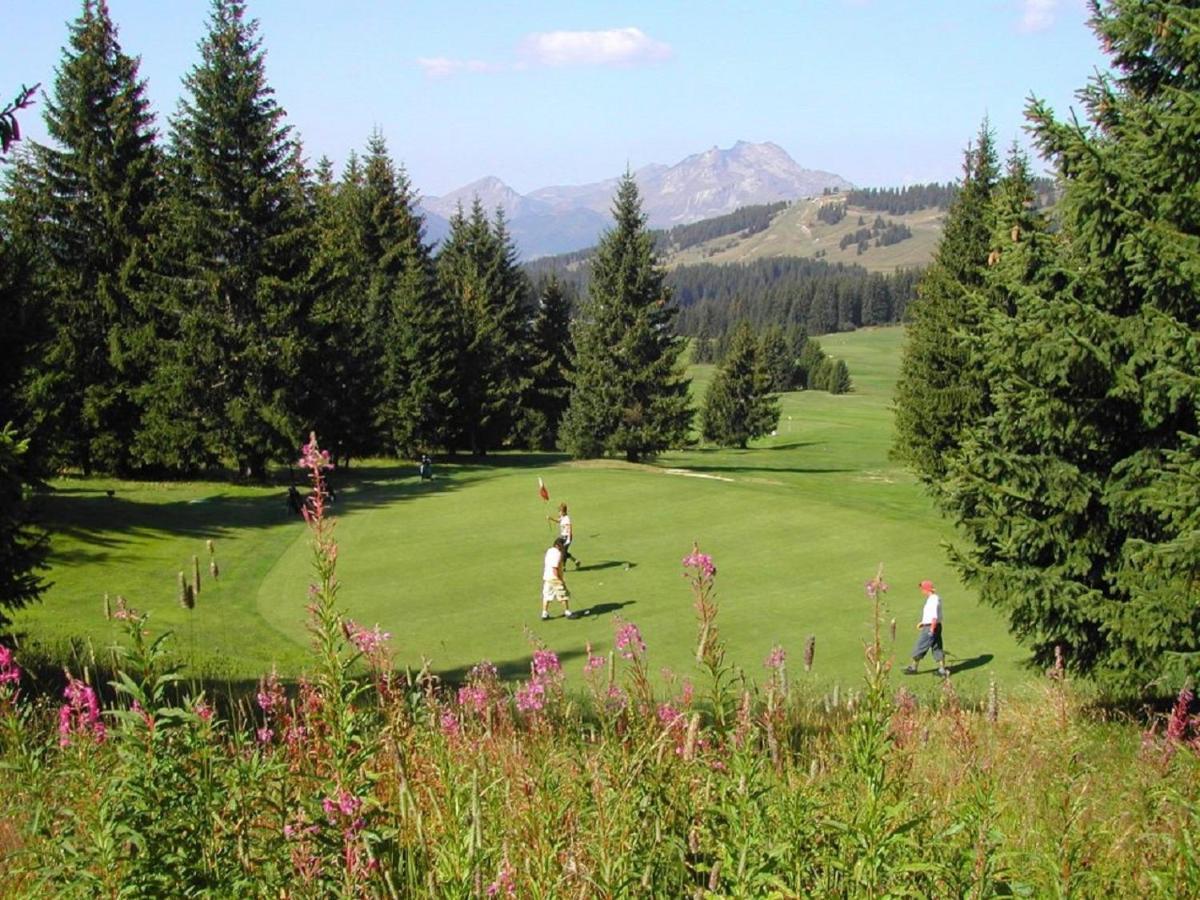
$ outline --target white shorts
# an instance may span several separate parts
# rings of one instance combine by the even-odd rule
[[[570,596],[565,584],[561,580],[555,579],[548,579],[543,581],[543,591],[542,596],[543,602],[557,601],[565,604],[569,602]]]

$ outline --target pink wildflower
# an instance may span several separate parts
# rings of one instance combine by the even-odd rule
[[[457,698],[459,705],[466,707],[477,713],[482,713],[487,709],[489,697],[486,687],[479,685],[466,685],[459,688]]]
[[[276,672],[273,670],[269,675],[260,680],[259,690],[256,696],[258,705],[268,717],[276,708],[282,707],[285,701],[284,693]]]
[[[453,739],[459,737],[461,733],[461,727],[457,717],[451,710],[444,710],[440,717],[440,727],[443,734],[447,737]]]
[[[311,433],[309,442],[303,445],[301,449],[301,455],[298,465],[302,468],[320,471],[333,468],[328,451],[319,449],[315,433]]]
[[[1176,703],[1168,720],[1165,737],[1168,744],[1179,744],[1185,742],[1191,721],[1189,710],[1194,697],[1193,692],[1185,686],[1179,693]]]
[[[11,649],[0,645],[0,685],[7,684],[15,684],[19,682],[21,674],[21,670],[15,661]]]
[[[498,679],[498,671],[494,664],[489,661],[484,660],[474,666],[468,675],[469,681],[490,681]]]
[[[772,670],[779,670],[786,664],[786,652],[780,645],[775,645],[764,662],[765,667]]]
[[[608,689],[605,701],[605,705],[610,712],[619,712],[627,708],[628,704],[628,697],[622,688],[615,684],[611,684]]]
[[[135,620],[139,617],[139,613],[134,609],[128,606],[125,596],[117,595],[116,602],[116,610],[112,614],[112,618],[121,621],[131,621]]]
[[[358,815],[361,810],[363,803],[362,799],[350,792],[340,788],[336,795],[323,798],[322,803],[322,808],[331,822],[339,817],[350,820],[350,826],[355,829],[360,828]]]
[[[882,576],[877,576],[865,583],[865,589],[868,599],[875,600],[878,595],[885,593],[889,590],[889,585],[883,581]]]
[[[499,897],[515,898],[517,896],[515,880],[515,873],[506,858],[501,864],[496,880],[489,884],[486,890],[486,896],[490,898]]]
[[[646,646],[637,626],[632,623],[624,623],[617,631],[615,639],[615,646],[625,659],[632,660],[646,652]]]
[[[373,656],[383,649],[385,645],[392,637],[391,633],[382,632],[378,623],[372,631],[366,629],[351,620],[346,619],[342,625],[347,638],[362,655]]]
[[[606,665],[607,659],[603,656],[593,655],[591,643],[589,641],[586,645],[586,658],[584,666],[584,672],[585,676],[601,669]]]
[[[682,559],[682,563],[685,568],[694,568],[703,579],[712,579],[716,574],[716,568],[710,555],[702,553],[695,547],[692,553]]]
[[[256,737],[259,743],[264,744],[270,743],[274,737],[274,731],[270,728],[264,726],[256,730]]]
[[[544,708],[545,702],[545,685],[541,680],[534,678],[522,685],[516,692],[515,699],[518,710],[523,713],[532,714],[537,712]]]
[[[561,665],[559,659],[552,650],[534,650],[531,666],[532,675],[536,678],[542,678],[555,675],[561,672]]]
[[[206,723],[211,722],[214,714],[213,708],[203,699],[198,699],[194,706],[194,711],[201,720]]]
[[[68,674],[68,683],[62,695],[68,702],[59,708],[59,742],[61,747],[70,746],[73,737],[86,738],[99,743],[106,739],[106,729],[101,719],[99,705],[96,694],[92,687]]]

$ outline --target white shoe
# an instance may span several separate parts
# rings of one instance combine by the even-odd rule
[[[549,613],[545,611],[544,610],[541,614],[541,619],[544,620],[548,620],[550,617]]]
[[[572,611],[568,610],[564,612],[565,617],[570,619],[575,617],[575,615]]]

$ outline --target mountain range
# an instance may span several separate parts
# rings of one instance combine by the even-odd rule
[[[651,228],[668,228],[722,215],[744,206],[817,196],[827,189],[847,190],[854,186],[839,175],[800,167],[781,147],[771,143],[738,142],[728,149],[713,148],[687,157],[674,165],[650,164],[633,172],[641,194],[643,209]],[[584,185],[542,187],[522,196],[498,178],[489,176],[439,197],[423,197],[420,206],[426,217],[427,240],[440,241],[449,231],[449,221],[460,205],[468,213],[476,197],[489,213],[502,208],[520,257],[526,260],[581,249],[595,244],[601,233],[611,225],[611,207],[619,177]]]

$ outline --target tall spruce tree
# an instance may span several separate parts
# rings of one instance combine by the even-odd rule
[[[672,328],[677,310],[664,283],[665,274],[657,263],[633,174],[626,172],[619,185],[614,202],[614,227],[603,235],[593,260],[588,296],[574,327],[575,362],[570,403],[563,421],[561,439],[566,449],[576,458],[622,453],[628,461],[639,461],[686,442],[692,417],[688,393],[689,385],[680,363],[683,341]]]
[[[139,448],[146,461],[184,469],[228,459],[248,476],[261,477],[269,460],[293,453],[301,425],[302,390],[298,377],[306,357],[306,325],[310,303],[309,268],[312,234],[299,147],[267,81],[257,21],[247,19],[243,0],[214,0],[207,33],[200,43],[202,60],[184,79],[187,92],[171,122],[168,196],[158,260],[173,334],[164,342]]]
[[[976,328],[968,295],[981,287],[992,240],[994,211],[991,202],[1000,173],[991,128],[985,119],[974,145],[965,150],[962,185],[948,212],[942,236],[933,261],[920,281],[917,300],[908,306],[908,327],[895,394],[896,426],[895,457],[909,464],[935,496],[944,484],[948,457],[959,444],[961,427],[981,414],[982,394],[977,375],[969,365],[965,343]]]
[[[4,188],[0,198],[0,426],[13,423],[21,434],[29,434],[30,416],[26,393],[30,364],[37,358],[37,348],[46,341],[48,324],[39,274],[48,270],[44,242],[39,239],[41,217],[38,211],[40,181],[30,153],[15,154],[4,172]]]
[[[311,339],[320,352],[321,365],[307,367],[304,373],[307,428],[315,429],[338,465],[346,466],[352,458],[380,452],[383,448],[374,426],[381,382],[379,355],[382,339],[375,336],[367,300],[371,267],[364,251],[363,195],[362,172],[356,155],[351,154],[340,181],[334,182],[331,162],[322,158],[317,167],[312,200],[316,224],[316,236],[310,278],[314,298],[310,327]]]
[[[391,292],[387,323],[383,397],[389,402],[387,436],[394,451],[414,458],[436,447],[452,447],[460,401],[458,358],[460,339],[459,323],[452,306],[441,294],[431,249],[424,241],[424,220],[416,211],[417,199],[402,168],[396,177],[400,195],[403,199],[404,221],[401,272]]]
[[[515,250],[501,212],[489,221],[477,196],[469,217],[460,212],[452,219],[451,229],[437,263],[441,294],[456,312],[460,342],[458,358],[458,440],[474,455],[499,447],[512,431],[519,400],[526,387],[526,378],[520,370],[523,353],[523,323],[526,317],[528,284],[517,264]]]
[[[34,227],[27,217],[34,215],[32,167],[27,156],[23,154],[5,174],[5,194],[0,206],[0,629],[9,623],[6,610],[19,608],[36,599],[47,585],[36,571],[44,566],[49,544],[45,533],[34,525],[26,497],[44,467],[30,451],[28,439],[21,436],[27,417],[21,389],[42,330],[34,271],[42,264]]]
[[[1060,122],[1042,102],[1032,102],[1027,115],[1040,149],[1055,164],[1064,186],[1057,235],[1045,235],[1030,223],[1003,223],[996,231],[988,286],[1005,301],[994,308],[982,354],[994,409],[968,434],[951,474],[953,510],[970,540],[958,559],[983,598],[1007,612],[1015,632],[1044,664],[1061,645],[1069,666],[1123,693],[1171,693],[1185,678],[1200,676],[1200,607],[1195,573],[1200,567],[1200,364],[1194,351],[1200,334],[1200,244],[1200,207],[1195,202],[1195,139],[1200,130],[1200,74],[1194,50],[1200,15],[1193,3],[1114,3],[1094,12],[1093,27],[1112,56],[1114,76],[1098,76],[1081,95],[1089,123]]]
[[[767,327],[763,330],[759,339],[759,359],[770,380],[769,390],[776,392],[790,391],[794,388],[796,375],[796,360],[791,351],[783,327],[776,324]]]
[[[157,187],[155,132],[143,81],[138,79],[138,61],[122,52],[105,0],[85,0],[80,17],[73,22],[44,116],[54,146],[36,147],[40,216],[39,239],[44,245],[46,266],[41,272],[51,333],[41,351],[42,361],[28,387],[36,420],[37,445],[52,464],[124,472],[131,468],[131,436],[137,431],[141,413],[137,394],[148,375],[154,342],[143,300],[142,273],[146,266],[151,210]]]
[[[376,131],[368,141],[361,201],[358,205],[362,224],[361,233],[367,281],[363,308],[366,330],[361,350],[366,367],[377,360],[376,387],[366,399],[376,404],[373,418],[379,428],[383,447],[392,453],[408,444],[415,424],[408,402],[421,361],[414,357],[414,318],[434,294],[430,253],[422,238],[423,223],[416,209],[416,199],[405,171],[393,162],[382,134]]]
[[[539,449],[553,449],[556,445],[560,422],[569,402],[571,365],[570,316],[571,303],[562,283],[552,275],[539,286],[537,309],[530,325],[526,369],[529,374],[529,384],[521,405],[520,433],[526,445]]]
[[[701,415],[703,439],[721,446],[745,448],[750,440],[766,435],[777,427],[780,414],[779,400],[772,394],[772,376],[761,351],[760,344],[748,322],[742,322],[733,333],[728,352],[713,378],[706,395]]]

